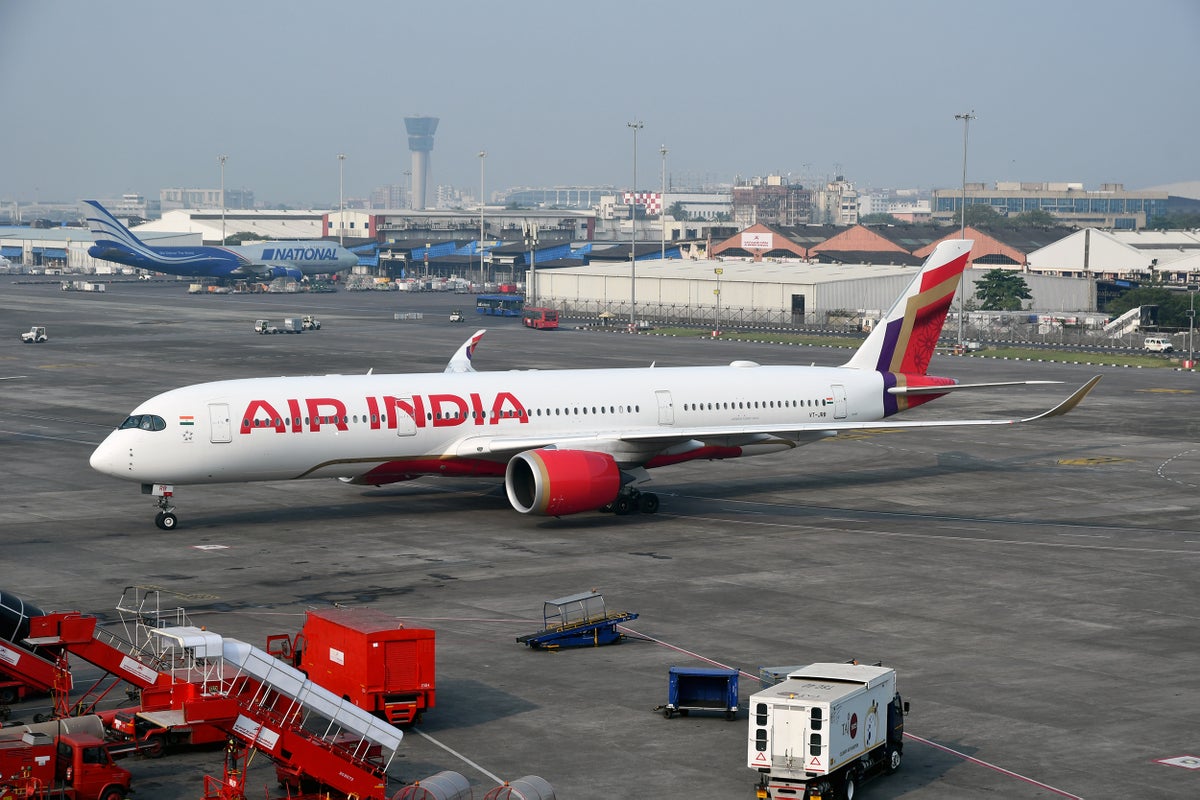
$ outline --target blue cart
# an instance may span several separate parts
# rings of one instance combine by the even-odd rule
[[[685,717],[691,711],[713,711],[724,712],[727,720],[733,720],[738,710],[738,671],[734,669],[670,667],[669,674],[668,702],[663,708],[663,716],[669,720],[676,712]]]

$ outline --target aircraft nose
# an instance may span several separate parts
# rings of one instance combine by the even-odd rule
[[[128,455],[118,443],[114,441],[115,436],[110,434],[92,453],[89,460],[90,467],[103,474],[118,477],[124,477],[129,471],[129,460]]]

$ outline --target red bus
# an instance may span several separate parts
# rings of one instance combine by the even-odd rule
[[[547,308],[535,307],[525,307],[522,314],[524,327],[544,330],[555,329],[559,328],[558,315],[556,310]]]

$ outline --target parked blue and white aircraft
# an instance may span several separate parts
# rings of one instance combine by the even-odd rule
[[[98,237],[88,252],[92,257],[146,270],[173,275],[210,278],[270,280],[283,277],[299,280],[311,275],[332,273],[352,267],[358,263],[357,256],[335,243],[322,240],[292,241],[272,241],[249,245],[212,247],[168,246],[155,247],[144,243],[95,200],[86,200],[89,230]]]
[[[761,365],[737,360],[728,366],[476,372],[471,358],[485,331],[479,330],[460,347],[442,373],[339,375],[222,380],[173,389],[144,401],[92,452],[90,466],[104,474],[141,484],[144,493],[156,496],[158,527],[169,530],[178,524],[173,501],[175,485],[329,478],[360,485],[381,485],[426,476],[495,477],[504,481],[510,505],[521,514],[561,516],[594,510],[653,513],[659,497],[638,487],[650,479],[646,470],[694,460],[718,460],[786,450],[843,433],[864,430],[1012,424],[1059,417],[1075,408],[1100,380],[1094,377],[1059,404],[1042,413],[1020,419],[892,420],[891,416],[956,391],[1048,383],[1041,380],[972,384],[927,374],[937,341],[969,256],[971,241],[950,240],[940,243],[905,292],[846,364],[838,367]]]

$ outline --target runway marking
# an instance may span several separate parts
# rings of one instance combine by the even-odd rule
[[[905,731],[905,737],[958,757],[964,760],[1038,787],[1071,800],[1083,800],[1083,798],[1065,791],[999,766],[968,755]],[[679,653],[685,654],[712,665],[726,669],[735,669],[741,675],[751,679],[761,681],[759,677],[678,646],[634,630],[624,625],[615,626],[627,633],[637,636]]]
[[[894,532],[875,530],[851,530],[827,528],[821,528],[811,525],[739,520],[740,524],[791,529],[815,529],[830,533],[854,533],[864,535],[936,540],[941,541],[960,541],[970,543],[983,543],[1072,549],[1076,549],[1200,556],[1200,551],[1137,547],[1126,547],[1010,540],[992,538]],[[710,517],[690,516],[685,518],[718,523],[730,523],[728,519]]]
[[[907,732],[903,736],[949,754],[954,755],[967,761],[987,768],[1066,798],[1073,800],[1084,800],[1081,797],[996,765],[982,760]]]
[[[0,380],[9,380],[24,379],[29,376],[20,375],[18,376],[6,376],[0,377]]]
[[[1190,389],[1166,388],[1144,388],[1140,389],[1136,389],[1135,392],[1140,393],[1159,393],[1182,394],[1192,394],[1196,390]]]
[[[483,774],[496,783],[501,785],[504,784],[504,780],[484,768],[464,755],[456,751],[435,739],[421,730],[414,728],[415,733],[454,756]]]
[[[33,439],[58,441],[95,447],[99,445],[99,442],[78,440],[65,437],[51,436],[38,434],[34,434],[24,431],[0,430],[0,434],[9,435]]]
[[[1095,457],[1089,457],[1065,459],[1060,459],[1056,462],[1060,465],[1071,466],[1093,466],[1120,463],[1128,463],[1133,461],[1133,459],[1111,456],[1097,456]]]
[[[1160,464],[1156,471],[1158,477],[1181,486],[1192,488],[1200,488],[1197,484],[1185,482],[1171,477],[1166,474],[1166,470],[1174,461],[1194,453],[1199,452],[1197,449],[1190,449],[1179,453],[1169,458]]]
[[[1185,755],[1171,758],[1157,759],[1153,762],[1170,766],[1176,766],[1191,770],[1196,770],[1200,769],[1200,757]]]

